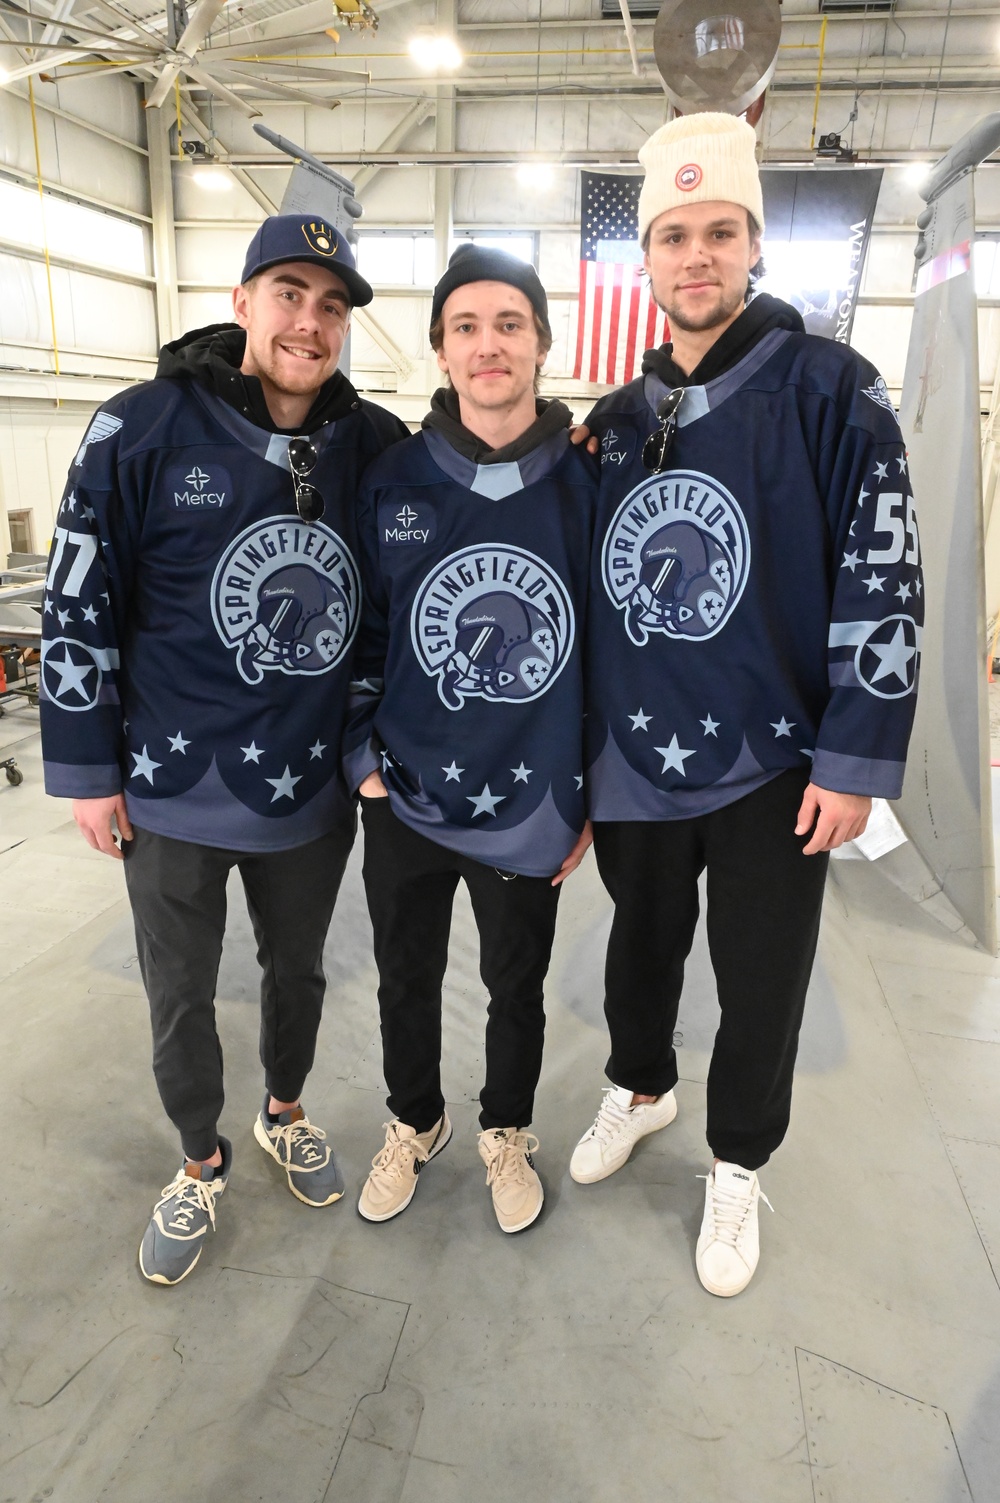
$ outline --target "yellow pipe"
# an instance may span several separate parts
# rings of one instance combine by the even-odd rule
[[[818,64],[813,116],[810,141],[810,151],[814,150],[819,107],[827,25],[827,18],[824,14],[820,28]]]
[[[37,183],[41,210],[44,259],[46,274],[54,359],[56,376],[60,375],[60,364],[55,311],[46,223],[45,204],[41,171],[40,152],[33,83],[33,77],[28,76],[30,112],[32,123]],[[58,396],[55,404],[59,406]]]

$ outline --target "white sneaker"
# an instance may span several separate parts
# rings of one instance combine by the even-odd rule
[[[758,1203],[761,1199],[773,1210],[767,1198],[760,1189],[757,1173],[720,1160],[706,1178],[705,1211],[696,1250],[696,1265],[699,1278],[704,1288],[717,1296],[728,1297],[738,1294],[747,1286],[756,1269],[759,1258]]]
[[[677,1115],[677,1105],[673,1089],[650,1103],[632,1105],[632,1092],[625,1088],[613,1086],[604,1090],[604,1099],[595,1121],[577,1144],[570,1161],[570,1174],[574,1181],[585,1184],[595,1182],[607,1177],[624,1165],[637,1141],[642,1137],[667,1126]]]
[[[532,1154],[539,1146],[537,1138],[522,1129],[512,1127],[484,1131],[479,1134],[479,1153],[487,1168],[487,1184],[491,1189],[493,1206],[501,1230],[506,1233],[514,1233],[524,1230],[536,1220],[542,1209],[544,1198],[543,1186],[534,1168]]]
[[[447,1145],[452,1135],[452,1123],[444,1111],[435,1126],[418,1135],[414,1128],[396,1119],[385,1125],[386,1137],[384,1146],[372,1161],[372,1169],[362,1189],[357,1210],[363,1218],[371,1222],[385,1222],[406,1209],[413,1197],[421,1168]]]

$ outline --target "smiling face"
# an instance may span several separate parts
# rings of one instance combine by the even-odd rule
[[[287,262],[268,268],[232,293],[236,322],[248,332],[242,372],[260,378],[266,398],[311,399],[336,368],[350,324],[351,305],[348,290],[339,277],[320,265],[308,262]]]
[[[671,327],[690,332],[720,331],[735,319],[743,309],[750,270],[760,258],[760,237],[751,236],[746,209],[731,203],[708,201],[671,209],[658,217],[651,225],[644,263],[657,304],[667,313]]]
[[[534,379],[545,357],[531,303],[521,290],[503,282],[477,281],[461,285],[446,299],[441,314],[442,344],[436,353],[440,369],[448,375],[459,399],[463,423],[476,432],[476,415],[488,415],[493,425],[506,415],[524,417],[524,429],[535,419]]]

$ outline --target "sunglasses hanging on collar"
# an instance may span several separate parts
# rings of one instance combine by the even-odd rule
[[[643,465],[650,473],[658,473],[664,470],[678,424],[677,414],[686,390],[683,386],[671,389],[658,405],[655,413],[661,426],[650,434],[644,444],[641,457]]]

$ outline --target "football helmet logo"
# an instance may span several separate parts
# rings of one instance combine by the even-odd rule
[[[523,704],[547,693],[567,662],[575,637],[575,618],[567,589],[554,569],[537,555],[501,543],[463,549],[441,560],[426,577],[414,601],[411,616],[411,641],[424,672],[437,679],[438,697],[449,710],[459,711],[470,697],[496,704]]]
[[[291,564],[276,571],[260,586],[255,624],[245,636],[239,650],[237,664],[242,677],[249,683],[261,682],[264,668],[282,668],[293,671],[309,671],[316,663],[331,664],[340,655],[349,629],[350,613],[346,596],[337,584],[317,574],[305,564]]]
[[[647,629],[658,629],[675,636],[700,637],[714,630],[728,605],[733,586],[734,570],[732,561],[718,538],[689,522],[670,523],[651,536],[642,547],[639,580],[627,602],[626,628],[633,641],[644,643]]]
[[[319,522],[308,530],[280,516],[256,524],[242,532],[219,561],[213,582],[212,603],[214,624],[227,646],[236,650],[236,665],[244,683],[260,684],[267,669],[289,674],[327,673],[345,657],[357,627],[360,601],[360,582],[355,562],[340,538]]]
[[[465,694],[474,693],[489,699],[523,700],[539,693],[549,679],[556,661],[556,635],[552,624],[535,604],[502,592],[492,592],[470,603],[457,615],[455,649],[448,658],[441,683],[441,697],[450,708],[460,709]]]
[[[695,470],[669,470],[633,489],[620,504],[605,535],[602,551],[602,577],[609,600],[623,613],[627,637],[637,646],[644,646],[654,634],[702,642],[722,631],[739,603],[750,571],[750,541],[745,517],[735,498],[715,478]]]

